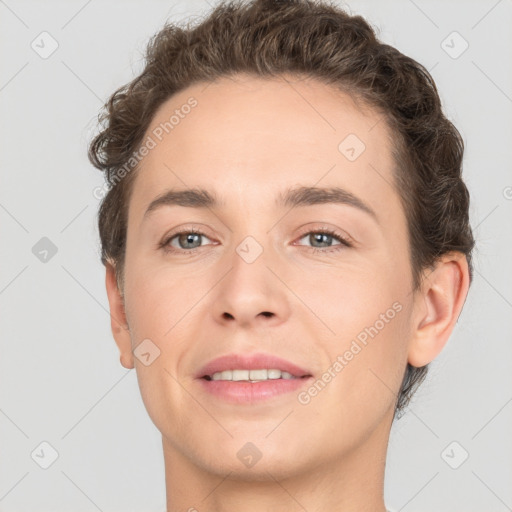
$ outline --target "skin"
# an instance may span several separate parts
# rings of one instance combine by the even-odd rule
[[[163,437],[168,512],[194,510],[201,511],[384,511],[383,486],[386,453],[396,398],[407,362],[420,367],[432,361],[446,344],[461,311],[470,284],[466,257],[456,252],[443,256],[434,270],[427,272],[421,289],[413,294],[406,216],[393,183],[390,132],[378,114],[369,109],[361,110],[347,95],[318,82],[283,76],[272,80],[239,75],[234,79],[223,78],[207,86],[198,83],[168,99],[158,110],[147,133],[165,121],[193,95],[199,104],[142,160],[129,204],[124,290],[118,289],[112,264],[107,265],[106,284],[112,319],[112,329],[123,367],[135,368],[145,408]],[[320,379],[365,327],[371,326],[397,301],[402,309],[368,343],[308,404],[300,404],[295,391],[258,404],[231,405],[204,392],[195,378],[197,370],[213,358],[230,353],[268,352],[289,360]],[[375,211],[378,220],[348,204],[323,204],[289,209],[274,206],[277,193],[296,185],[341,187],[355,194]],[[148,205],[165,190],[200,187],[216,193],[223,203],[217,210],[165,205],[144,218]],[[365,142],[366,150],[354,161],[349,161],[337,146],[351,132]],[[197,241],[174,237],[175,253],[166,253],[157,244],[181,228],[196,228],[205,234]],[[249,265],[235,249],[249,235],[261,245],[263,253]],[[146,338],[159,348],[160,355],[147,367],[132,352]],[[353,247],[342,246],[336,238],[320,239],[307,235],[322,227],[334,228],[355,242]],[[249,441],[263,454],[255,466],[247,467],[236,454]],[[185,253],[200,245],[191,256]]]

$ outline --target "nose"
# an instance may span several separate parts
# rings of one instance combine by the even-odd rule
[[[278,325],[286,320],[290,313],[289,298],[286,291],[287,289],[276,275],[275,269],[271,269],[267,264],[268,259],[264,252],[254,261],[249,263],[237,254],[231,259],[232,266],[230,270],[220,282],[217,288],[213,308],[216,321],[226,324],[232,323],[242,327],[261,326],[268,327]]]
[[[267,318],[271,318],[276,315],[275,314],[275,313],[267,311],[263,311],[263,312],[257,314],[257,316],[262,316]],[[222,314],[225,319],[231,320],[235,319],[235,318],[232,313],[226,311],[223,313]]]

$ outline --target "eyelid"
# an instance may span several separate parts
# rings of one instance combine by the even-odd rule
[[[317,247],[303,246],[315,252],[327,253],[353,247],[356,245],[355,241],[347,234],[343,231],[325,226],[316,228],[309,226],[301,230],[301,234],[295,240],[297,242],[309,234],[315,234],[322,233],[330,236],[339,241],[339,244],[334,246],[319,248]],[[170,253],[191,254],[204,247],[200,246],[189,250],[171,247],[170,242],[176,237],[183,234],[196,234],[201,236],[210,240],[209,236],[198,228],[185,226],[172,231],[164,236],[161,242],[158,243],[158,248]],[[294,241],[293,245],[297,245]]]
[[[354,247],[356,243],[348,234],[341,230],[335,228],[331,228],[326,226],[315,228],[314,226],[313,228],[309,227],[305,228],[296,240],[299,240],[310,234],[322,233],[330,236],[338,240],[341,243],[338,245],[325,248],[309,247],[311,249],[316,251],[325,252],[329,252],[329,250],[336,250],[336,248],[341,246],[347,248]]]
[[[158,244],[158,248],[168,252],[173,252],[190,253],[194,252],[203,246],[189,250],[175,248],[171,246],[171,249],[168,249],[171,241],[178,236],[184,234],[197,234],[210,240],[210,237],[201,229],[194,227],[189,227],[185,226],[176,230],[171,230],[171,232],[165,235],[162,239]]]

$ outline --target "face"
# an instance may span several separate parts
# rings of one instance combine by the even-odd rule
[[[386,124],[376,112],[359,110],[350,97],[315,81],[267,80],[239,75],[236,79],[222,79],[209,85],[197,84],[175,95],[161,106],[146,134],[153,140],[135,180],[129,205],[125,271],[125,310],[132,350],[144,341],[146,356],[134,359],[141,394],[150,417],[163,436],[165,446],[204,470],[221,474],[234,471],[256,478],[268,471],[289,474],[352,455],[375,437],[388,435],[396,397],[406,364],[413,296],[406,218],[393,182],[391,140]],[[260,383],[207,381],[200,372],[211,360],[231,354],[246,355],[265,354],[281,358],[301,369],[300,379],[278,379]],[[177,199],[165,193],[202,188],[217,202]],[[252,468],[245,463],[244,455],[258,456],[262,456]],[[337,190],[338,194],[307,191],[308,187]],[[261,362],[259,368],[280,368],[278,362]]]

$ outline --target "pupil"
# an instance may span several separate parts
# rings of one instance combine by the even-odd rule
[[[330,238],[330,235],[323,233],[318,233],[313,235],[316,240],[317,241],[321,243],[322,243],[322,239],[324,237]],[[323,243],[327,243],[324,239],[324,241]]]
[[[198,234],[190,233],[189,234],[181,235],[181,239],[185,238],[185,244],[192,243],[193,243],[195,237],[197,240],[199,236]],[[181,242],[183,240],[180,240],[180,244]]]

